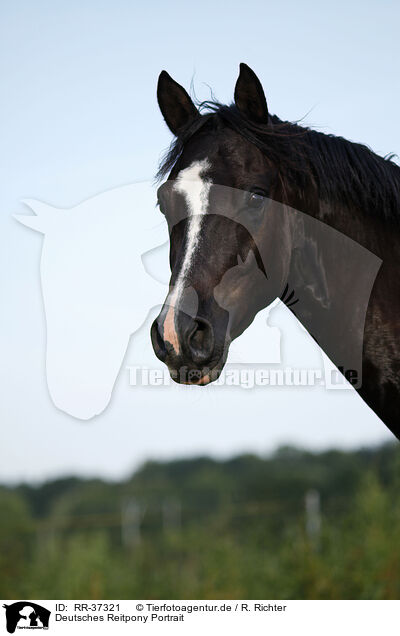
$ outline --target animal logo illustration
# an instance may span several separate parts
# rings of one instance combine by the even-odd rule
[[[32,199],[23,201],[35,214],[15,216],[20,223],[44,235],[40,271],[47,332],[46,357],[46,374],[49,393],[56,407],[78,419],[87,420],[103,412],[108,404],[130,342],[135,365],[140,364],[141,351],[148,351],[155,361],[148,332],[154,311],[159,311],[168,290],[169,274],[168,249],[172,233],[181,220],[177,218],[175,226],[168,225],[154,205],[154,189],[151,183],[145,181],[109,190],[68,209],[60,209]],[[367,281],[373,281],[377,260],[368,252],[328,227],[294,210],[289,213],[303,229],[309,223],[306,240],[298,255],[299,265],[295,271],[318,282],[309,291],[310,299],[295,307],[307,317],[318,294],[330,297],[326,282],[310,275],[308,270],[316,265],[315,250],[308,249],[308,244],[314,245],[316,241],[337,253],[340,246],[345,255],[344,261],[355,269],[372,272]],[[271,296],[271,302],[257,313],[250,327],[231,342],[228,364],[275,364],[281,362],[281,330],[269,324],[270,313],[281,302]],[[256,269],[252,252],[228,269],[212,291],[215,302],[229,317],[234,311],[234,290],[239,288],[250,269]],[[181,310],[189,316],[196,314],[199,301],[197,289],[185,284],[180,293]],[[227,214],[224,202],[240,198],[242,194],[234,189],[213,185],[221,201],[218,212],[222,219]],[[342,316],[342,305],[338,302],[337,312],[327,311],[323,323],[328,331],[329,324],[335,333],[338,312]],[[268,281],[259,269],[258,289],[264,289],[268,297]],[[358,306],[367,306],[369,288],[360,290]],[[330,377],[331,361],[323,353],[322,360],[326,376]],[[359,357],[361,339],[350,351],[352,361]],[[250,223],[246,229],[256,240],[257,236]],[[266,263],[270,255],[258,246]],[[331,384],[328,388],[346,388],[346,384]],[[285,301],[297,302],[291,292]],[[334,258],[332,270],[338,267]]]
[[[46,356],[46,374],[50,397],[57,408],[78,419],[87,420],[103,412],[108,404],[130,341],[135,364],[140,364],[142,351],[148,352],[155,361],[149,336],[151,309],[159,309],[168,287],[169,272],[168,253],[168,230],[154,204],[155,198],[154,188],[149,181],[116,188],[102,193],[71,208],[58,208],[36,200],[29,199],[23,201],[35,214],[13,215],[21,224],[43,234],[40,274],[47,333]],[[258,315],[251,330],[236,340],[230,353],[229,362],[239,364],[280,363],[280,330],[268,325],[271,306]],[[255,330],[262,331],[265,347],[255,347],[251,337]]]
[[[47,609],[37,604],[30,601],[20,601],[9,605],[5,604],[3,606],[6,611],[6,628],[9,633],[13,634],[17,628],[30,629],[48,629],[51,612]]]
[[[41,261],[41,282],[47,330],[46,371],[49,391],[54,404],[60,409],[81,419],[88,419],[102,412],[109,402],[114,384],[132,334],[141,327],[150,309],[160,302],[165,286],[147,274],[142,259],[142,254],[168,240],[168,231],[156,214],[150,186],[146,183],[132,185],[112,190],[90,199],[70,209],[58,209],[37,201],[30,200],[24,201],[36,214],[16,216],[19,222],[44,234]]]

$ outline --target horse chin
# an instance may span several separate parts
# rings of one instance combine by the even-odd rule
[[[201,386],[205,386],[211,383],[216,380],[219,376],[221,372],[220,369],[216,375],[213,371],[204,375],[199,379],[195,379],[186,381],[181,383],[188,385]]]
[[[220,366],[216,366],[211,369],[195,370],[184,368],[179,371],[173,368],[169,368],[170,375],[174,382],[184,385],[201,386],[205,386],[217,380],[221,373],[224,365]]]

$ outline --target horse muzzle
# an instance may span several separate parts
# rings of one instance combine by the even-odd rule
[[[187,384],[205,385],[218,378],[225,361],[227,348],[225,334],[221,340],[221,332],[215,329],[211,320],[200,315],[193,317],[180,310],[176,311],[172,306],[165,306],[151,326],[151,336],[153,348],[157,357],[168,366],[172,379],[178,383]]]

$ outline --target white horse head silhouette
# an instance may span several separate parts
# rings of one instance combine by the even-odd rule
[[[29,199],[24,201],[36,215],[14,215],[19,222],[28,227],[44,234],[41,262],[41,282],[47,328],[46,371],[49,393],[56,407],[74,417],[87,420],[101,413],[108,405],[131,335],[139,332],[133,341],[133,353],[137,364],[143,351],[147,350],[143,341],[142,327],[151,309],[162,304],[169,275],[168,250],[168,231],[166,225],[154,204],[155,196],[152,186],[147,182],[120,187],[100,194],[70,209],[59,209],[39,201]],[[280,362],[280,330],[268,326],[269,307],[258,314],[251,328],[233,343],[229,356],[229,363]],[[153,357],[148,329],[148,349]],[[262,338],[251,338],[258,329]]]
[[[80,419],[88,419],[100,413],[106,408],[131,335],[140,328],[152,307],[161,304],[166,287],[147,274],[141,257],[146,252],[168,241],[168,231],[154,205],[154,193],[149,183],[139,183],[110,190],[69,209],[58,209],[38,201],[24,200],[37,216],[15,215],[19,222],[44,234],[41,262],[41,280],[47,327],[46,371],[49,391],[54,404],[60,409]],[[162,269],[169,273],[168,261]]]

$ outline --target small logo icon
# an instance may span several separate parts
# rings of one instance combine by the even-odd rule
[[[7,631],[12,634],[15,632],[16,628],[21,629],[48,629],[49,620],[51,612],[47,609],[35,603],[28,601],[20,601],[9,605],[5,604],[3,606],[6,611],[6,623]]]

